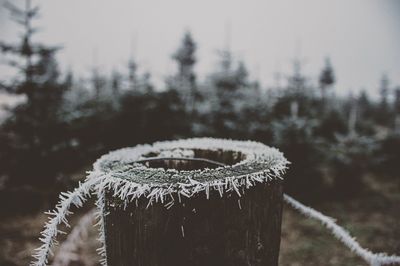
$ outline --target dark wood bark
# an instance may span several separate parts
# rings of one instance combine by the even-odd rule
[[[222,199],[217,191],[212,191],[208,200],[204,192],[191,198],[183,198],[181,203],[177,202],[169,209],[160,204],[154,204],[146,209],[147,203],[146,199],[141,199],[128,205],[126,209],[115,202],[111,195],[106,195],[106,210],[109,214],[105,218],[107,260],[109,266],[262,266],[268,266],[278,265],[278,261],[281,231],[282,197],[282,184],[279,180],[267,183],[258,184],[254,187],[243,190],[241,198],[234,192],[225,192]]]

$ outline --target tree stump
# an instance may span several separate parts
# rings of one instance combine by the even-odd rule
[[[281,230],[282,200],[283,196],[281,175],[288,163],[279,151],[259,143],[208,139],[191,139],[191,140],[156,143],[152,146],[141,146],[135,150],[125,150],[117,152],[100,161],[100,167],[105,173],[125,180],[118,187],[106,189],[104,214],[106,258],[108,266],[197,266],[239,266],[278,265]],[[115,191],[126,194],[129,200],[122,200]],[[227,166],[217,166],[223,164]]]

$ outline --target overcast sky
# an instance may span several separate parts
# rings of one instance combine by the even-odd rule
[[[329,55],[336,71],[338,91],[345,93],[351,89],[356,91],[363,87],[375,94],[381,74],[386,72],[394,84],[400,84],[400,1],[394,0],[279,0],[273,1],[257,0],[159,0],[127,1],[117,0],[40,0],[41,19],[38,23],[42,30],[37,38],[51,44],[61,44],[65,47],[58,56],[63,68],[71,67],[77,75],[87,75],[94,64],[98,64],[105,73],[114,68],[122,69],[131,54],[135,56],[142,69],[150,71],[155,81],[161,81],[175,70],[171,55],[177,47],[185,30],[189,29],[198,44],[198,62],[196,70],[202,77],[214,69],[217,58],[216,51],[224,47],[229,39],[231,49],[237,57],[245,61],[252,75],[260,79],[265,86],[273,85],[275,72],[289,73],[292,68],[291,63],[294,56],[299,56],[303,62],[304,73],[315,78],[323,64],[324,57]],[[0,40],[16,40],[18,33],[14,24],[8,20],[7,13],[2,6],[0,13]],[[15,4],[23,4],[23,0],[14,0]],[[6,74],[3,68],[0,78]]]

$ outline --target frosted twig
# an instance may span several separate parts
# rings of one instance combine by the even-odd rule
[[[372,266],[377,266],[395,264],[400,264],[400,256],[390,255],[383,253],[373,253],[367,249],[361,247],[359,243],[346,230],[335,223],[334,219],[323,214],[311,208],[304,205],[298,201],[289,196],[290,195],[284,194],[284,201],[290,206],[299,211],[299,212],[307,217],[315,219],[321,222],[326,228],[330,230],[333,235],[353,252],[359,256],[367,262]]]

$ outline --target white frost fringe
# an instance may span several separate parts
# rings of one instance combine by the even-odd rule
[[[209,199],[211,189],[212,190],[218,191],[222,198],[223,193],[232,191],[241,196],[240,188],[244,187],[248,188],[253,186],[257,183],[267,182],[278,178],[280,179],[284,169],[274,169],[272,173],[264,171],[259,173],[241,176],[229,177],[219,180],[204,183],[188,178],[188,183],[181,183],[164,187],[152,186],[148,184],[139,184],[123,179],[101,174],[97,172],[91,172],[85,182],[80,184],[73,192],[63,192],[60,197],[60,201],[55,210],[47,213],[54,217],[47,223],[40,239],[43,244],[36,250],[36,254],[33,257],[37,260],[30,264],[33,266],[47,266],[49,255],[54,255],[50,252],[55,242],[55,238],[60,231],[57,228],[59,224],[63,223],[68,226],[66,216],[72,213],[68,210],[73,203],[77,207],[81,207],[88,196],[90,196],[90,191],[94,191],[97,196],[96,204],[97,208],[96,217],[98,221],[99,231],[99,240],[102,246],[97,251],[102,258],[100,262],[105,266],[107,265],[105,238],[104,218],[107,214],[105,211],[105,191],[109,190],[113,192],[113,197],[121,199],[125,208],[131,202],[141,197],[147,198],[148,202],[148,206],[158,202],[163,203],[166,208],[172,207],[176,201],[180,202],[183,197],[189,198],[196,194],[202,192],[206,194],[206,198]],[[177,193],[177,199],[174,198],[173,193]]]
[[[81,244],[84,239],[87,239],[88,235],[88,229],[92,224],[95,217],[95,212],[93,208],[92,210],[88,212],[84,215],[74,227],[66,240],[61,244],[52,264],[52,266],[67,266],[71,264],[71,262],[80,260],[77,252],[77,247]]]
[[[373,253],[366,249],[361,247],[359,243],[343,228],[336,224],[334,219],[323,214],[311,208],[304,205],[286,194],[285,193],[284,198],[286,203],[307,217],[315,219],[321,222],[326,228],[330,230],[332,234],[353,252],[359,256],[367,262],[372,266],[377,266],[395,264],[400,264],[400,256],[388,255],[384,253]]]
[[[96,186],[98,198],[96,202],[98,209],[96,216],[99,221],[99,239],[103,246],[97,250],[102,257],[101,264],[107,266],[104,224],[104,209],[105,205],[104,188],[114,189],[114,196],[124,200],[125,206],[133,200],[147,193],[143,188],[138,188],[137,184],[128,181],[110,177],[103,177],[103,180],[99,179],[94,179],[97,183],[90,179],[83,183],[76,189],[72,192],[64,193],[60,196],[61,201],[54,212],[48,212],[54,217],[47,223],[40,239],[44,244],[37,249],[37,253],[33,256],[38,260],[30,265],[39,266],[45,266],[48,262],[48,258],[58,232],[57,226],[62,223],[67,224],[66,216],[71,213],[68,208],[73,204],[79,208],[85,200],[84,195],[88,194],[90,189]],[[318,220],[331,231],[334,236],[356,254],[362,258],[372,266],[377,266],[395,264],[400,264],[400,257],[393,255],[389,256],[384,253],[374,253],[361,247],[359,243],[344,229],[335,223],[333,219],[313,209],[302,204],[286,194],[284,196],[285,202],[305,216]],[[170,191],[166,190],[162,191],[158,189],[147,195],[150,204],[154,201],[163,201],[164,196],[168,195]],[[227,179],[226,182],[219,184],[215,190],[225,186],[236,191],[240,195],[236,182],[231,179]],[[210,186],[199,189],[193,191],[205,191],[208,198]],[[174,204],[172,201],[164,205],[168,208]],[[177,194],[191,197],[183,191]],[[247,184],[254,184],[253,182],[258,180],[247,181]]]
[[[105,227],[104,216],[108,215],[105,212],[105,191],[103,190],[97,190],[97,194],[98,200],[97,198],[96,205],[98,210],[96,214],[96,219],[98,220],[97,227],[98,225],[99,235],[98,241],[99,240],[101,244],[101,247],[97,249],[98,254],[102,257],[100,261],[101,265],[106,266],[107,264],[106,248],[105,233]]]
[[[40,240],[43,244],[38,248],[33,256],[36,260],[30,264],[34,266],[47,266],[48,258],[52,254],[51,249],[55,243],[57,234],[61,232],[56,228],[63,223],[68,226],[66,216],[72,213],[69,210],[72,205],[80,208],[93,191],[97,196],[96,206],[99,231],[99,239],[102,246],[97,251],[102,257],[101,264],[107,266],[104,218],[107,214],[105,210],[105,191],[113,192],[113,197],[121,199],[125,208],[131,202],[141,197],[147,198],[148,206],[160,201],[166,208],[170,208],[176,201],[181,202],[182,197],[189,198],[201,192],[205,193],[208,200],[211,190],[218,191],[222,198],[223,193],[231,191],[237,193],[240,197],[242,189],[252,187],[257,183],[267,182],[278,179],[282,179],[282,175],[286,170],[288,162],[278,150],[266,146],[260,143],[202,138],[204,139],[190,139],[179,141],[161,142],[151,145],[140,145],[133,148],[125,148],[105,155],[95,162],[93,172],[89,172],[87,179],[71,192],[61,193],[59,202],[54,211],[48,213],[50,217],[41,235]],[[241,151],[247,157],[236,165],[267,160],[273,163],[267,169],[249,174],[223,177],[210,182],[200,182],[190,178],[190,171],[187,171],[187,179],[185,183],[157,185],[149,183],[136,183],[120,177],[120,173],[106,172],[102,170],[102,164],[111,161],[116,161],[128,163],[133,163],[143,155],[150,152],[167,150],[175,147],[187,149],[217,149]],[[307,216],[318,220],[333,232],[335,236],[354,252],[373,266],[400,263],[400,256],[388,256],[382,253],[375,254],[363,248],[351,237],[349,233],[335,223],[332,218],[326,216],[304,205],[285,194],[284,200],[291,206]],[[155,171],[150,167],[148,171]],[[207,169],[203,171],[214,171]]]
[[[81,207],[86,200],[89,195],[90,197],[90,191],[93,184],[97,182],[97,178],[91,178],[84,182],[85,183],[80,183],[78,187],[71,192],[62,192],[59,197],[60,199],[54,211],[50,211],[46,213],[50,216],[48,221],[45,225],[44,230],[43,230],[39,239],[43,244],[38,248],[36,249],[36,253],[32,256],[37,260],[33,262],[32,261],[31,265],[38,266],[43,266],[48,264],[48,256],[53,254],[51,250],[56,241],[56,236],[60,233],[64,233],[57,229],[58,225],[63,224],[62,223],[69,227],[67,216],[73,212],[69,211],[72,204],[77,207]]]

